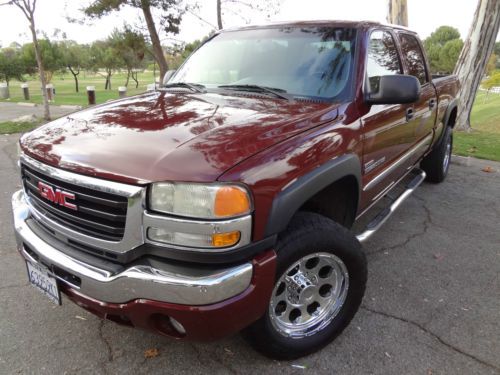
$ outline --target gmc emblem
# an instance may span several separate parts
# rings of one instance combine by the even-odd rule
[[[66,200],[75,200],[75,194],[63,191],[59,189],[55,189],[51,186],[39,181],[38,184],[38,190],[41,196],[47,200],[53,203],[73,210],[77,210],[77,205],[69,202]]]

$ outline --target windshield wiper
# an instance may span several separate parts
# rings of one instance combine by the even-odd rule
[[[162,88],[173,88],[178,87],[187,88],[191,90],[192,91],[199,93],[204,93],[206,92],[205,87],[204,85],[195,83],[179,82],[175,82],[173,83],[169,83],[163,86]]]
[[[287,100],[292,100],[292,97],[290,95],[286,94],[286,90],[281,89],[277,88],[273,88],[252,84],[236,84],[232,85],[220,85],[217,87],[222,88],[231,89],[236,90],[249,91],[265,93],[273,94],[275,96]]]

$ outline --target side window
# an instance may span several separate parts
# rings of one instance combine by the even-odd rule
[[[423,86],[427,81],[427,77],[424,59],[420,46],[416,38],[412,35],[401,33],[399,36],[401,42],[401,46],[404,58],[409,70],[409,74],[416,77]]]
[[[367,75],[371,93],[378,92],[379,87],[380,77],[384,75],[389,75],[402,74],[402,70],[397,49],[393,37],[389,32],[383,31],[373,31],[370,36],[370,40],[368,49],[367,70]]]

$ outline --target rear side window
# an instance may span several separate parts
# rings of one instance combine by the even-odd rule
[[[424,59],[420,46],[417,39],[412,35],[401,33],[399,36],[401,42],[401,46],[404,58],[409,70],[409,74],[416,77],[420,81],[421,85],[427,82],[427,77]]]
[[[393,38],[390,32],[380,30],[371,33],[368,51],[367,70],[367,75],[369,84],[370,92],[374,93],[378,92],[379,88],[380,77],[386,75],[392,75],[401,74],[402,70],[397,49]]]

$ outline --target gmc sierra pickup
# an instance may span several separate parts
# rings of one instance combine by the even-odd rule
[[[23,187],[12,199],[18,249],[27,264],[29,281],[55,303],[61,304],[61,292],[78,305],[104,319],[181,339],[212,340],[241,331],[254,347],[269,357],[285,359],[306,355],[330,343],[349,323],[363,299],[367,277],[367,263],[361,246],[424,179],[438,183],[447,176],[452,146],[452,131],[456,119],[458,79],[451,75],[433,81],[421,42],[415,33],[403,28],[368,22],[314,21],[239,28],[218,32],[193,53],[177,71],[167,73],[161,89],[89,108],[40,127],[20,138],[20,165]],[[351,230],[354,223],[389,197],[390,201],[358,232]]]

